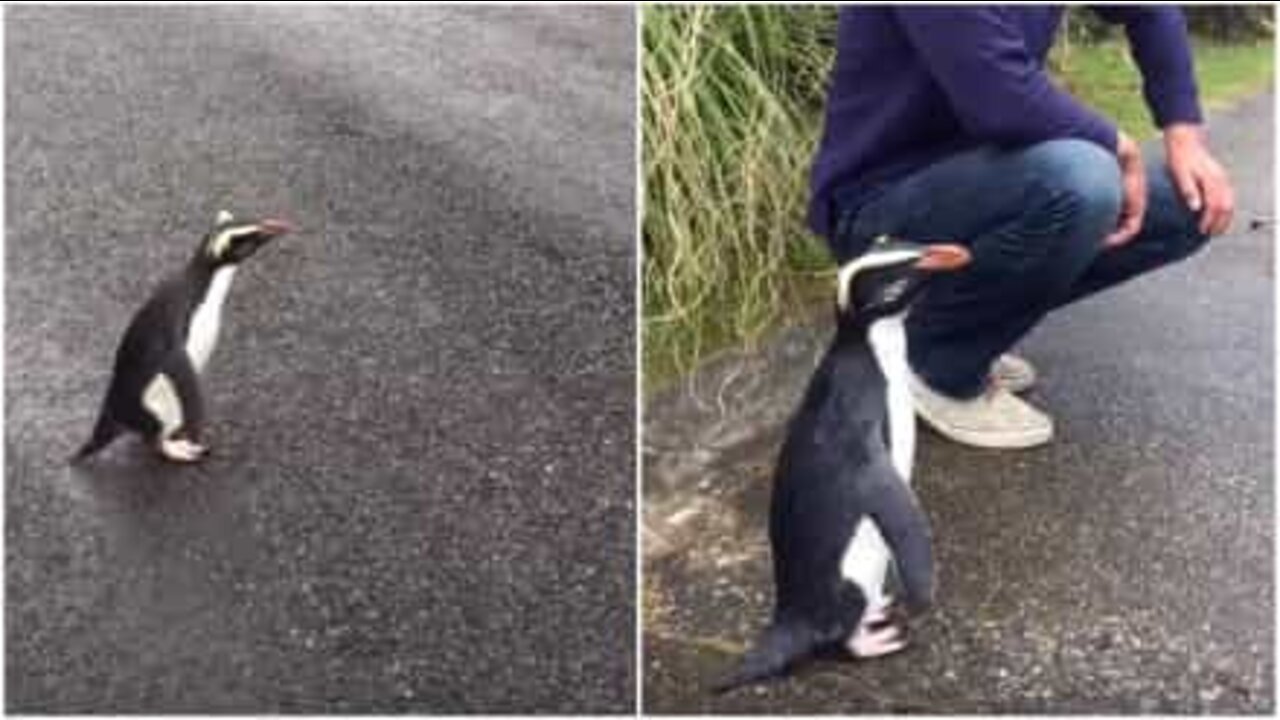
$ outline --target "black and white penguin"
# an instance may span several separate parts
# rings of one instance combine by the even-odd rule
[[[915,415],[908,384],[904,317],[934,274],[964,267],[971,257],[963,246],[947,244],[922,245],[881,238],[864,254],[840,268],[837,280],[837,332],[792,419],[777,463],[770,512],[770,531],[775,583],[775,605],[771,623],[731,676],[715,688],[719,691],[781,675],[799,661],[830,649],[857,657],[875,657],[895,652],[906,646],[904,617],[883,587],[891,559],[895,564],[906,612],[921,612],[932,603],[934,565],[929,524],[909,485],[915,442]]]
[[[138,432],[169,461],[186,463],[198,461],[208,452],[202,441],[204,411],[199,379],[214,349],[221,324],[222,309],[238,266],[271,240],[290,231],[289,225],[279,220],[238,221],[227,211],[219,212],[213,229],[205,236],[185,269],[164,281],[132,319],[117,350],[112,379],[90,439],[71,458],[75,463],[96,453],[125,431]]]

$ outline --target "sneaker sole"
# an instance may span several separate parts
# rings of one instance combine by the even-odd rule
[[[1018,372],[1002,374],[993,369],[991,379],[995,384],[1012,393],[1020,395],[1028,392],[1033,389],[1038,379],[1038,375],[1033,367],[1023,359],[1022,363],[1028,366],[1028,372]]]
[[[1017,380],[1005,377],[993,376],[992,381],[998,386],[1014,394],[1019,395],[1027,394],[1034,389],[1035,381]]]
[[[952,441],[968,446],[987,449],[1029,449],[1049,443],[1053,437],[1053,427],[1051,423],[1047,428],[1027,430],[1019,432],[1002,432],[998,433],[968,430],[944,425],[935,422],[917,408],[917,414],[933,431]]]

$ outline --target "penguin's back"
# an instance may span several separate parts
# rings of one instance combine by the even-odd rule
[[[133,317],[122,338],[116,353],[111,394],[117,400],[128,398],[139,401],[147,383],[154,377],[173,350],[183,346],[189,316],[192,310],[192,291],[183,273],[166,279]]]

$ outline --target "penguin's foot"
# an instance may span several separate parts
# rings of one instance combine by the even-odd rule
[[[883,624],[888,617],[887,612],[876,627],[871,624],[861,624],[846,643],[846,647],[853,656],[861,658],[879,657],[897,652],[905,648],[907,643],[902,627],[897,624]]]
[[[875,626],[883,624],[891,619],[891,613],[892,601],[887,599],[882,604],[876,605],[867,609],[861,622],[861,628],[870,629]]]
[[[184,439],[161,440],[159,447],[161,454],[170,461],[181,463],[193,463],[203,458],[208,451],[206,446]]]

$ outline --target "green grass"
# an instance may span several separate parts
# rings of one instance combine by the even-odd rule
[[[1073,46],[1066,51],[1061,47],[1056,49],[1051,63],[1056,75],[1068,89],[1086,104],[1112,119],[1126,132],[1135,137],[1142,138],[1153,136],[1157,131],[1141,98],[1141,78],[1124,42],[1119,41],[1087,46]],[[1196,43],[1195,62],[1203,103],[1209,110],[1222,109],[1267,87],[1273,80],[1274,48],[1271,42],[1230,45]]]
[[[653,6],[644,9],[642,79],[642,98],[645,202],[643,222],[644,364],[647,382],[678,375],[693,367],[705,354],[730,344],[753,342],[775,323],[801,277],[827,263],[820,245],[806,234],[803,223],[807,171],[819,126],[825,80],[831,59],[830,36],[835,27],[832,8]]]
[[[750,347],[782,323],[809,316],[815,300],[828,298],[831,268],[823,243],[809,234],[804,223],[809,165],[820,127],[825,80],[833,55],[834,9],[827,6],[704,6],[644,6],[642,81],[644,215],[642,222],[643,262],[643,376],[647,393],[687,373],[713,352],[732,346]],[[1138,138],[1154,133],[1141,97],[1138,76],[1121,41],[1056,48],[1051,64],[1064,85]],[[1246,45],[1198,45],[1195,59],[1206,106],[1216,109],[1260,90],[1272,81],[1272,46],[1270,42]]]

